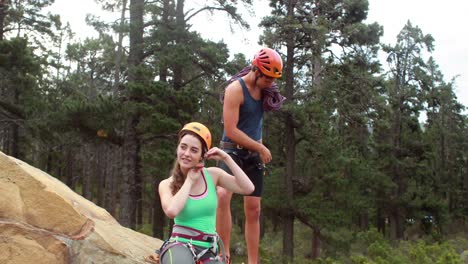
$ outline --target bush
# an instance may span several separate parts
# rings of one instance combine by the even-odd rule
[[[358,250],[358,252],[352,252],[350,258],[351,263],[356,264],[398,264],[402,263],[423,264],[433,263],[442,264],[461,264],[463,263],[460,255],[450,243],[429,243],[422,240],[415,242],[401,241],[395,246],[391,246],[389,241],[383,239],[381,235],[377,234],[375,230],[370,230],[370,231],[358,234],[356,243],[360,244],[359,249],[368,244],[367,250]]]
[[[444,242],[437,242],[430,236],[414,241],[391,241],[387,240],[375,229],[370,229],[369,231],[356,233],[353,240],[347,236],[337,236],[346,233],[339,230],[333,233],[327,233],[335,236],[323,242],[335,242],[341,238],[350,242],[349,252],[341,252],[337,254],[342,249],[342,243],[338,243],[335,252],[330,252],[336,245],[333,243],[326,245],[327,250],[323,252],[323,258],[313,260],[309,259],[310,245],[311,231],[300,225],[295,225],[295,259],[290,263],[313,264],[404,264],[408,263],[415,264],[463,264],[462,254],[468,247],[468,241],[462,233]],[[261,263],[282,263],[282,238],[281,233],[267,232],[261,243],[260,253]],[[237,256],[235,263],[242,263],[241,259],[246,257]],[[236,240],[244,242],[242,236],[238,236]]]

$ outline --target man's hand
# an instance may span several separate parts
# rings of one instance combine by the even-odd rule
[[[272,156],[270,151],[266,146],[262,144],[262,146],[259,152],[260,158],[264,164],[268,164],[272,160]]]

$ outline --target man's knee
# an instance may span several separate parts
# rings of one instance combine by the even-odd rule
[[[257,204],[258,203],[251,204],[247,203],[244,208],[245,212],[245,215],[246,219],[250,219],[254,220],[259,219],[261,211],[261,207],[259,203]]]

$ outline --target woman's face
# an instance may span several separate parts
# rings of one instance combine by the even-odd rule
[[[177,151],[177,158],[180,165],[181,169],[189,169],[193,167],[202,161],[202,144],[198,138],[190,134],[185,134],[181,139],[178,146]]]

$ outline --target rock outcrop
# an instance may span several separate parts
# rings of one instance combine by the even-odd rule
[[[77,264],[85,263],[116,264],[145,263],[144,258],[150,254],[161,245],[162,241],[121,226],[108,212],[74,192],[64,184],[52,176],[21,161],[0,152],[0,264],[25,264],[29,263],[40,264],[70,263]]]

